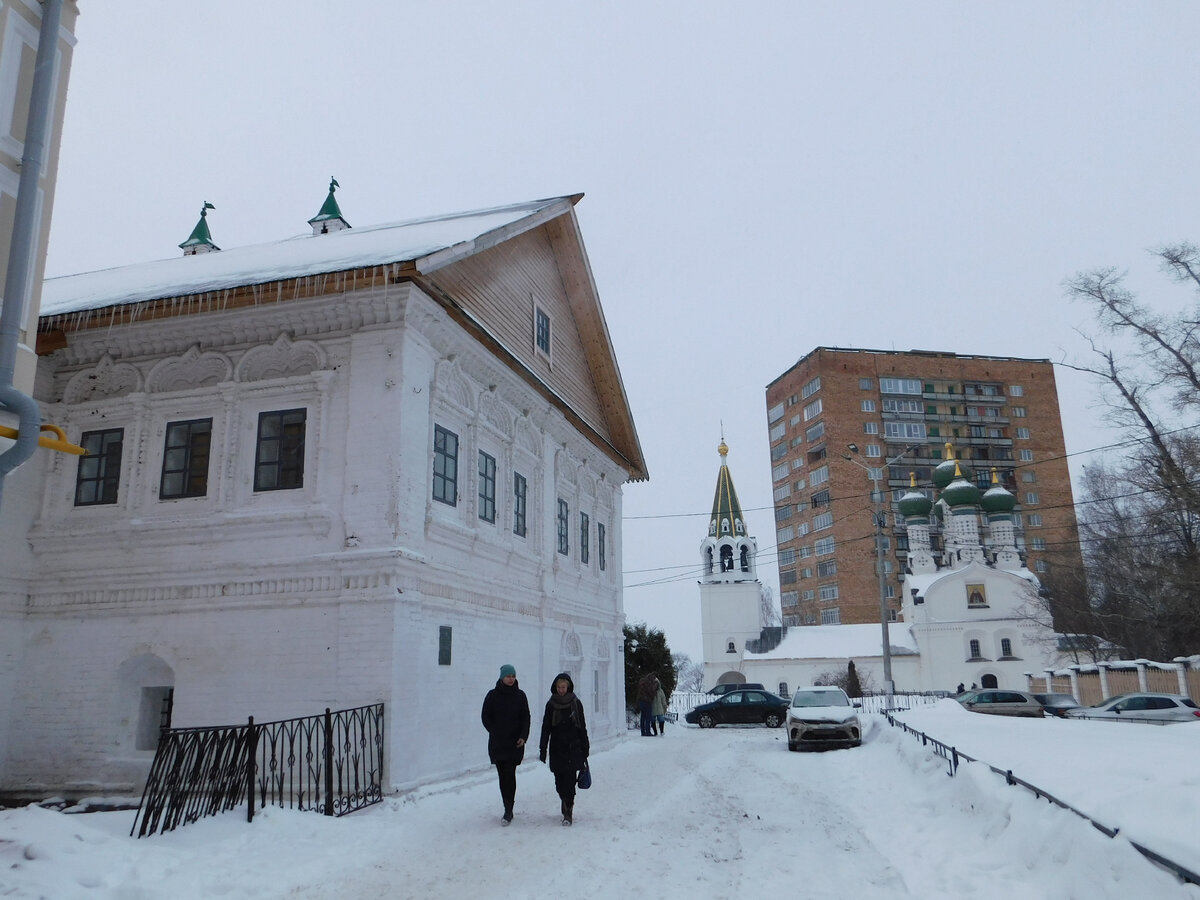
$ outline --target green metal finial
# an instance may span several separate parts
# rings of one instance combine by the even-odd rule
[[[210,202],[204,201],[198,221],[187,240],[178,246],[187,253],[196,251],[201,247],[211,250],[220,250],[213,242],[206,220],[207,210],[216,208]]]
[[[324,233],[330,231],[335,231],[350,227],[343,217],[339,206],[334,195],[336,189],[340,186],[336,179],[331,177],[327,196],[318,214],[308,221],[313,227],[315,233]]]

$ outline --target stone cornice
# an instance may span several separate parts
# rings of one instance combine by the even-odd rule
[[[52,319],[69,334],[68,345],[50,354],[62,366],[80,366],[95,363],[107,353],[115,359],[179,354],[198,344],[201,349],[273,343],[284,330],[294,338],[344,333],[403,321],[406,301],[413,289],[410,283],[394,284],[383,282],[367,290],[325,294],[285,302],[271,300],[246,306],[227,306],[206,295],[181,300],[179,314],[169,317],[139,318],[135,307],[115,307],[98,312],[112,315],[99,324],[122,327],[68,327],[68,315]],[[197,316],[201,317],[204,326],[199,328]]]
[[[136,546],[142,549],[177,549],[181,546],[179,528],[186,528],[193,543],[202,546],[257,539],[267,532],[275,536],[326,537],[334,526],[334,516],[328,509],[304,506],[292,509],[267,509],[246,513],[215,512],[204,517],[194,514],[167,514],[130,519],[126,517],[57,519],[48,524],[39,524],[30,530],[28,538],[36,556],[61,556],[65,558],[90,552],[102,552],[115,544]],[[62,577],[62,569],[58,567],[54,575]]]

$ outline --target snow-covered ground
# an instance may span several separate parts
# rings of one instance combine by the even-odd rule
[[[983,766],[965,764],[956,778],[916,740],[871,714],[863,748],[814,754],[788,753],[782,729],[669,727],[664,737],[629,736],[593,755],[594,787],[578,797],[574,827],[560,826],[551,773],[534,759],[519,769],[516,820],[508,829],[499,826],[499,796],[492,770],[476,772],[341,819],[270,809],[248,824],[236,813],[201,821],[170,834],[137,840],[128,837],[133,812],[68,815],[34,807],[0,812],[0,898],[147,900],[374,898],[680,897],[923,898],[1124,900],[1143,897],[1200,899],[1200,887],[1185,885],[1148,862],[1120,837],[1111,840],[1074,815],[1011,786]],[[1200,724],[1163,727],[1047,720],[1008,720],[968,713],[951,700],[903,714],[911,725],[1031,781],[1177,861],[1200,870]]]

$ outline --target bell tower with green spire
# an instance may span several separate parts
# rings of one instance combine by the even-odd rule
[[[756,540],[746,534],[745,520],[726,460],[729,448],[722,439],[718,449],[721,460],[707,537],[702,544],[702,554],[705,578],[724,582],[744,580],[756,580]]]
[[[710,685],[723,677],[727,681],[739,672],[748,641],[758,640],[761,634],[760,607],[762,588],[756,573],[757,541],[747,534],[746,523],[727,462],[728,448],[723,439],[717,449],[721,459],[707,535],[701,543],[701,574],[700,585],[705,684]]]

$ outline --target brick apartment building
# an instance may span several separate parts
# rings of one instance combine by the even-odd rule
[[[928,351],[889,351],[817,347],[766,387],[783,621],[790,625],[879,622],[880,589],[875,560],[875,509],[872,478],[887,482],[883,497],[884,590],[891,619],[896,619],[907,538],[896,504],[915,476],[915,486],[933,499],[931,471],[951,453],[981,489],[991,485],[993,476],[1018,498],[1015,517],[1017,545],[1032,572],[1045,574],[1052,555],[1078,551],[1078,537],[1053,367],[1048,360],[974,356]]]

